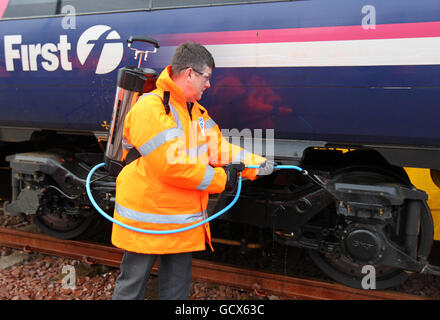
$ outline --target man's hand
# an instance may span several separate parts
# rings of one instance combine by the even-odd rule
[[[229,192],[234,190],[238,180],[238,174],[245,169],[245,165],[243,163],[235,164],[231,163],[222,167],[224,169],[227,176],[227,179],[225,187],[225,191]]]

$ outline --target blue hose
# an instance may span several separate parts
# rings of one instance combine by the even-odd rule
[[[93,198],[90,187],[91,178],[94,172],[101,167],[105,166],[105,163],[101,163],[92,168],[92,169],[89,173],[86,180],[86,191],[89,198],[92,204],[98,212],[110,221],[120,226],[136,232],[144,233],[149,234],[170,234],[182,232],[195,228],[212,220],[223,214],[231,208],[237,201],[239,197],[241,192],[242,183],[241,174],[238,180],[237,190],[236,194],[234,198],[229,205],[224,208],[210,217],[199,222],[195,224],[190,225],[186,227],[170,230],[149,230],[137,228],[123,223],[115,219],[102,210]],[[278,165],[273,168],[278,169],[293,169],[301,172],[304,170],[300,167],[289,165]],[[259,168],[259,165],[248,165],[247,168]]]

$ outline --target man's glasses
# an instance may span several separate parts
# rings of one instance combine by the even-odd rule
[[[200,75],[202,75],[205,79],[206,81],[210,81],[211,79],[211,75],[210,75],[207,73],[201,72],[193,68],[191,69]]]

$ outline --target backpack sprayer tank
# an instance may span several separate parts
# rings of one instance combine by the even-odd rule
[[[120,68],[118,71],[117,88],[116,92],[112,119],[110,127],[105,155],[105,166],[110,175],[117,176],[124,166],[124,161],[122,161],[123,151],[123,141],[124,121],[127,114],[132,107],[143,93],[151,91],[156,88],[155,83],[159,74],[155,70],[147,68],[141,68],[142,56],[146,62],[149,53],[155,53],[159,47],[158,42],[153,39],[142,37],[135,37],[131,36],[127,41],[130,49],[135,51],[135,59],[139,58],[138,67],[131,66]],[[154,51],[142,51],[137,49],[131,48],[132,43],[136,41],[146,42],[154,45]]]

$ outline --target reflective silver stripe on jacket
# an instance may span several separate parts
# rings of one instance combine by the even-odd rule
[[[166,142],[172,140],[181,136],[183,136],[183,131],[177,127],[173,127],[165,130],[161,132],[151,139],[138,148],[138,149],[142,156],[146,156],[147,155],[159,147]]]
[[[217,125],[214,120],[212,120],[211,118],[206,121],[205,122],[205,130],[209,130],[216,126]]]
[[[204,215],[203,212],[199,212],[191,214],[179,214],[175,215],[161,214],[157,214],[140,212],[130,209],[126,208],[122,206],[116,202],[115,207],[116,212],[121,216],[129,219],[141,222],[153,223],[160,224],[183,224],[192,223],[203,219]],[[169,200],[172,201],[172,199]]]
[[[140,97],[138,99],[136,103],[137,103],[146,97],[152,95],[154,95],[158,97],[162,100],[162,99],[158,94],[152,93],[146,93],[144,94]]]
[[[159,147],[164,143],[168,141],[184,135],[183,129],[179,118],[178,123],[178,128],[174,127],[167,129],[160,133],[140,147],[138,149],[142,156],[146,156],[147,155]],[[123,149],[128,151],[135,146],[128,143],[125,137],[123,137],[122,144]],[[141,101],[143,99],[148,96],[153,95],[157,97],[162,100],[162,99],[158,94],[152,93],[145,93],[139,98],[137,102]]]
[[[203,191],[204,190],[210,185],[215,174],[215,172],[214,168],[209,165],[206,165],[206,169],[204,177],[202,180],[202,182],[195,188]]]
[[[208,151],[207,144],[205,143],[201,145],[193,148],[187,149],[186,148],[186,152],[190,158],[196,158],[201,155],[207,152]]]
[[[171,112],[178,127],[183,131],[183,127],[177,110],[176,109],[171,103],[169,103],[170,109]]]

